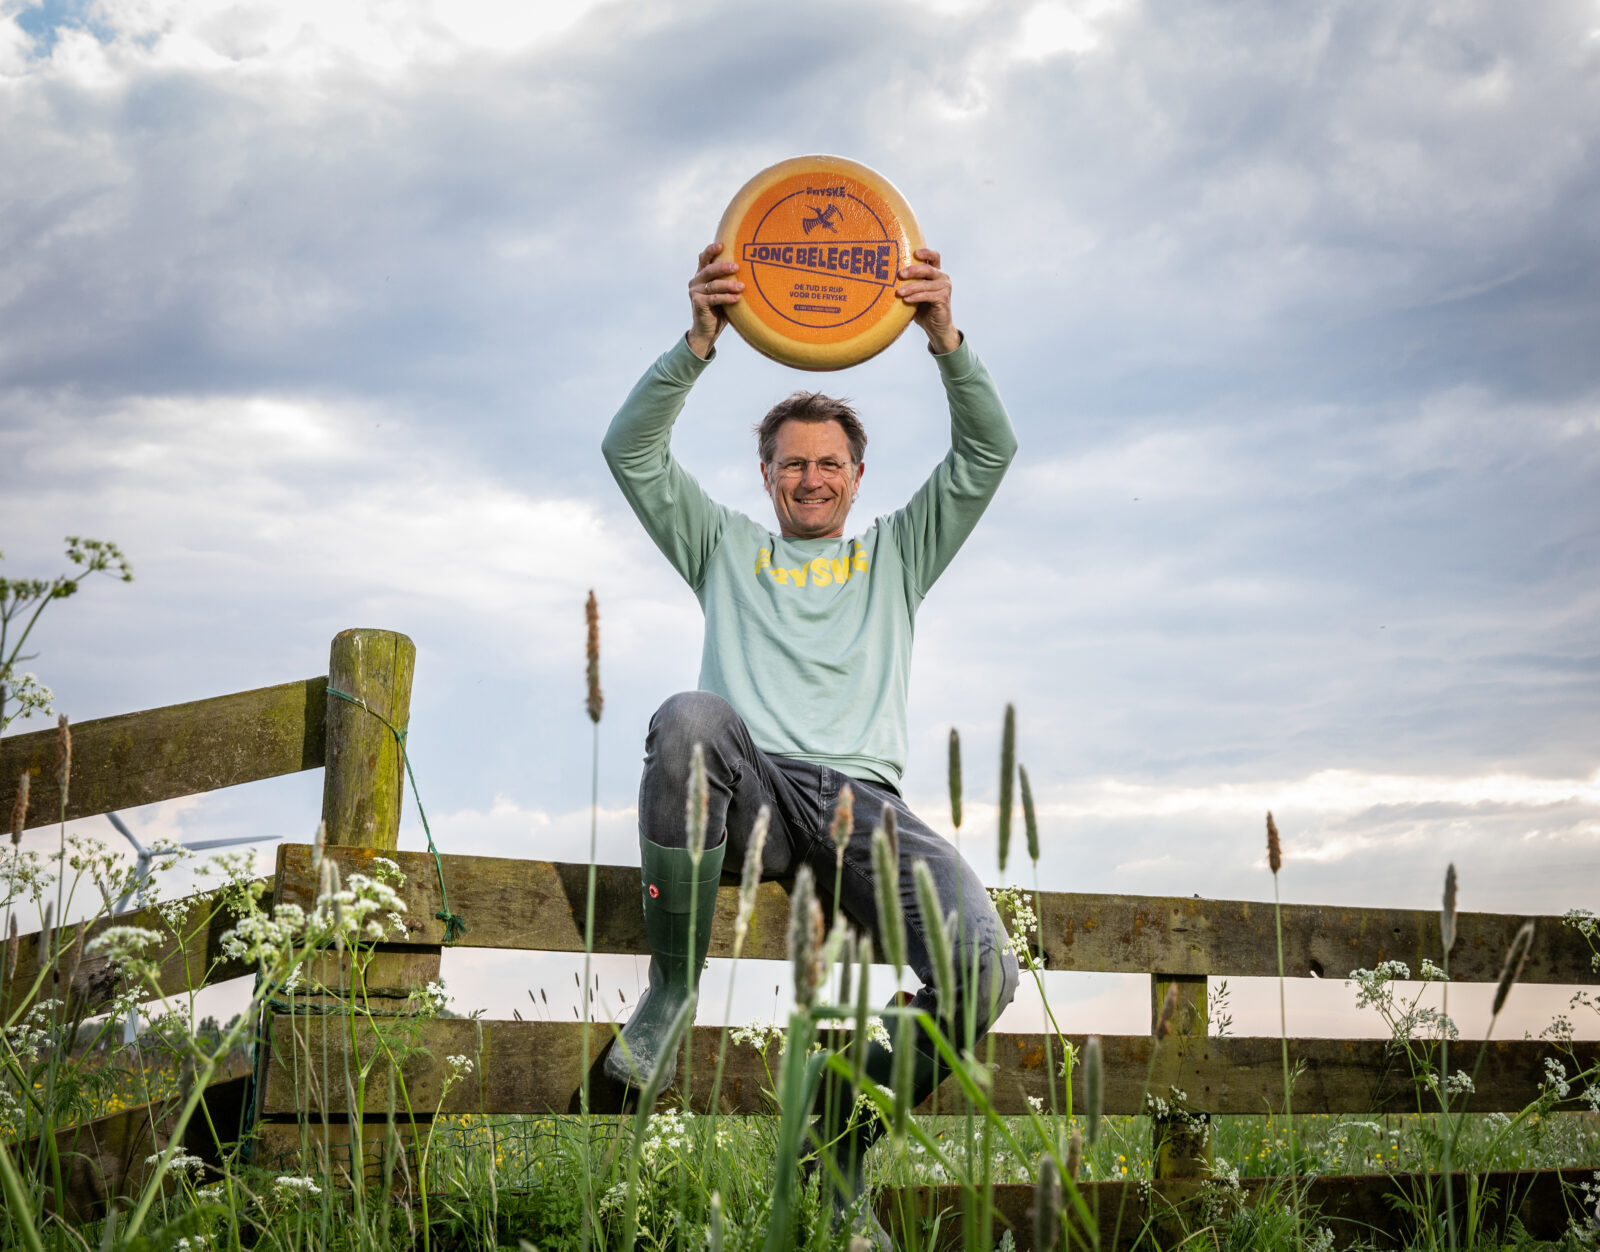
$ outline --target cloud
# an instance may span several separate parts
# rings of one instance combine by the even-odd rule
[[[131,551],[140,579],[52,609],[37,668],[76,716],[117,712],[317,673],[333,631],[359,622],[409,631],[421,647],[410,743],[426,798],[470,843],[585,842],[591,740],[581,716],[580,604],[595,585],[605,621],[602,798],[621,858],[645,722],[660,698],[696,680],[697,610],[621,506],[595,452],[605,422],[640,370],[682,330],[684,280],[731,192],[758,167],[801,150],[843,150],[891,173],[955,274],[958,314],[1012,407],[1023,453],[986,519],[919,614],[908,785],[937,812],[948,726],[989,746],[1005,699],[1019,702],[1025,759],[1066,854],[1048,870],[1064,884],[1254,894],[1261,807],[1296,821],[1296,890],[1406,893],[1458,849],[1519,903],[1589,850],[1594,808],[1600,379],[1592,350],[1598,263],[1594,14],[1585,5],[1173,10],[1102,3],[813,5],[799,27],[775,10],[730,4],[525,6],[204,5],[106,0],[93,6],[8,6],[0,21],[0,432],[7,573],[46,568],[60,534],[107,534]],[[942,395],[919,345],[910,341],[827,384],[856,400],[873,435],[863,511],[894,509],[944,450]],[[773,398],[816,379],[778,370],[729,337],[679,423],[677,452],[719,496],[761,518],[747,427]],[[264,790],[254,821],[300,832],[316,807],[312,782]],[[249,822],[245,799],[209,797],[185,823]]]

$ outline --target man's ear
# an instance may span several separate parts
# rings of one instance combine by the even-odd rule
[[[760,472],[764,490],[769,496],[772,490],[772,485],[768,475],[768,464],[764,461],[759,461],[758,465]]]

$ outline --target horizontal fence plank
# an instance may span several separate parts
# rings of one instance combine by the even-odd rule
[[[265,688],[73,724],[73,762],[65,818],[81,818],[315,768],[323,766],[326,677],[318,677]],[[30,774],[29,828],[55,824],[62,816],[58,774],[57,731],[47,730],[0,738],[0,811],[9,819],[20,775]]]
[[[462,1054],[474,1059],[475,1074],[443,1095],[442,1113],[563,1113],[573,1111],[584,1066],[579,1022],[440,1020],[387,1022],[379,1028],[409,1051],[402,1070],[413,1108],[439,1107],[447,1066],[439,1058]],[[1179,1087],[1193,1108],[1216,1114],[1259,1114],[1282,1109],[1281,1052],[1278,1038],[1217,1038],[1194,1041],[1185,1051],[1174,1039],[1157,1045],[1150,1036],[1102,1036],[1107,1113],[1140,1113],[1147,1090],[1168,1100]],[[269,1032],[274,1046],[260,1111],[267,1114],[307,1111],[346,1112],[346,1062],[354,1069],[384,1050],[370,1025],[361,1025],[361,1057],[350,1057],[346,1019],[339,1016],[276,1014]],[[1415,1113],[1420,1099],[1403,1056],[1392,1056],[1382,1040],[1291,1039],[1290,1064],[1304,1066],[1293,1092],[1296,1113]],[[1519,1110],[1536,1096],[1545,1058],[1562,1055],[1545,1041],[1508,1041],[1489,1044],[1470,1108],[1478,1112]],[[1047,1060],[1045,1035],[993,1034],[992,1101],[1005,1114],[1026,1114],[1030,1095],[1051,1102],[1049,1077],[1061,1060],[1058,1042]],[[769,1096],[782,1043],[770,1043],[765,1052],[730,1039],[719,1105],[724,1113],[755,1114],[772,1111]],[[693,1108],[708,1111],[721,1029],[698,1025],[693,1031]],[[388,1081],[381,1056],[368,1083],[367,1114],[381,1113]],[[610,1088],[596,1068],[591,1080],[595,1110],[607,1111]],[[608,1026],[590,1029],[590,1067],[611,1039]],[[1471,1063],[1477,1045],[1461,1042],[1454,1053],[1458,1064]],[[1584,1065],[1600,1056],[1600,1043],[1577,1045]],[[940,1107],[950,1107],[956,1092],[949,1080],[936,1095]],[[1074,1074],[1074,1106],[1083,1109],[1082,1066]],[[1424,1096],[1420,1108],[1438,1107]]]
[[[68,1219],[80,1223],[103,1217],[109,1204],[120,1196],[127,1205],[142,1190],[154,1171],[149,1158],[167,1148],[180,1104],[176,1098],[138,1104],[109,1115],[57,1130],[56,1144],[63,1168],[63,1184]],[[248,1076],[228,1073],[214,1080],[203,1093],[203,1110],[198,1110],[184,1131],[183,1149],[211,1165],[220,1164],[225,1147],[240,1138],[246,1129],[244,1118],[248,1099]],[[11,1148],[22,1161],[38,1160],[38,1139]]]
[[[1272,905],[1255,902],[1072,893],[1042,893],[1040,900],[1047,967],[1054,970],[1274,977],[1278,971]],[[451,906],[470,926],[460,946],[581,953],[588,867],[582,864],[471,856],[442,857]],[[1283,906],[1286,974],[1343,979],[1354,968],[1373,968],[1384,960],[1403,960],[1418,974],[1423,956],[1440,959],[1437,911]],[[598,866],[594,952],[647,954],[637,867]],[[1455,982],[1496,981],[1521,916],[1461,912],[1451,974]],[[1521,981],[1535,983],[1594,984],[1600,980],[1583,937],[1556,918],[1541,918]],[[432,916],[440,907],[438,880],[431,858],[423,853],[393,853],[408,878],[402,894],[414,925],[411,942],[441,944],[444,927]],[[788,896],[783,884],[762,883],[743,956],[755,959],[786,959]],[[286,899],[308,907],[315,893],[308,845],[282,845],[278,863]],[[719,896],[710,955],[729,957],[738,886],[726,877]],[[330,847],[345,871],[372,872],[370,851]]]
[[[1337,1247],[1359,1245],[1402,1246],[1424,1234],[1399,1201],[1415,1201],[1431,1183],[1428,1175],[1406,1173],[1325,1176],[1306,1184],[1306,1212],[1316,1214],[1311,1226],[1328,1228]],[[1186,1236],[1215,1224],[1205,1216],[1203,1195],[1209,1183],[1189,1181],[1079,1183],[1090,1213],[1098,1214],[1101,1249],[1131,1249],[1148,1226],[1160,1234],[1162,1246],[1173,1247]],[[1482,1228],[1502,1232],[1514,1216],[1535,1239],[1558,1240],[1564,1236],[1570,1216],[1579,1217],[1577,1204],[1568,1198],[1594,1173],[1589,1167],[1536,1171],[1497,1171],[1479,1175]],[[943,1213],[938,1243],[916,1243],[932,1252],[954,1252],[963,1247],[962,1213],[971,1205],[971,1194],[957,1186],[884,1187],[874,1197],[874,1209],[902,1246],[914,1246],[904,1232],[908,1219],[924,1223]],[[994,1187],[995,1239],[1009,1228],[1017,1252],[1031,1252],[1035,1248],[1033,1219],[1034,1189],[1030,1184],[1004,1184]],[[1248,1178],[1240,1180],[1241,1200],[1246,1207],[1256,1207],[1264,1194],[1282,1194],[1286,1178]],[[1452,1178],[1460,1225],[1465,1225],[1469,1175],[1458,1172]],[[1442,1174],[1430,1177],[1437,1196],[1436,1212],[1443,1214]],[[1208,1237],[1194,1246],[1213,1247]]]
[[[177,997],[190,989],[252,974],[255,968],[224,956],[220,941],[237,920],[222,907],[217,892],[206,892],[174,901],[184,909],[174,930],[155,907],[89,921],[84,943],[113,926],[131,926],[153,930],[164,937],[148,951],[159,964],[159,987],[164,994]],[[91,1015],[105,1010],[124,987],[102,957],[84,956],[74,970],[69,963],[79,927],[74,923],[53,932],[19,934],[15,977],[8,981],[0,1008],[7,1021],[20,1002],[33,993],[41,963],[49,961],[51,944],[58,944],[65,954],[60,965],[61,982],[67,983],[69,1011]],[[48,972],[36,998],[47,999],[60,994],[60,985]],[[268,880],[254,880],[265,889]]]

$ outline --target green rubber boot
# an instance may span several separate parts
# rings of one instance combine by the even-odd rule
[[[837,1233],[841,1227],[851,1236],[865,1239],[874,1252],[893,1252],[894,1244],[874,1213],[866,1185],[865,1159],[868,1150],[884,1131],[877,1114],[865,1114],[854,1108],[849,1086],[841,1082],[836,1085],[832,1117],[819,1117],[811,1129],[822,1150],[830,1155],[843,1180],[843,1189],[838,1188],[831,1174],[814,1155],[803,1167],[803,1178],[820,1171],[824,1173],[823,1190],[831,1195],[829,1233]],[[916,1108],[937,1086],[947,1071],[919,1048],[913,1061],[911,1105]],[[892,1086],[895,1062],[890,1050],[873,1040],[868,1046],[865,1068],[866,1078],[881,1086]]]
[[[641,889],[647,939],[651,954],[648,986],[607,1056],[603,1069],[612,1080],[642,1089],[659,1065],[663,1067],[657,1090],[666,1087],[676,1074],[677,1049],[667,1050],[669,1028],[699,980],[709,946],[717,892],[727,841],[704,851],[697,869],[687,848],[666,848],[641,838]],[[690,933],[690,903],[694,901],[694,934]]]

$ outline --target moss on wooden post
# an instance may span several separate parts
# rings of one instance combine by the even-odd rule
[[[415,644],[405,635],[377,629],[348,629],[333,638],[327,686],[366,704],[366,708],[330,694],[328,698],[323,815],[327,843],[385,850],[395,849],[406,776],[400,745],[384,719],[402,731],[408,726],[410,693],[415,661]]]

